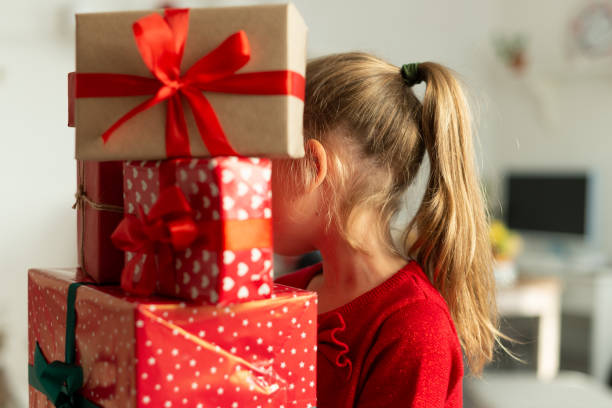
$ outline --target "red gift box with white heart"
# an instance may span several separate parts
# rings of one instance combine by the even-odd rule
[[[113,235],[113,241],[126,252],[126,263],[122,275],[122,287],[130,293],[146,295],[155,293],[193,300],[203,300],[213,304],[238,302],[270,297],[272,282],[272,240],[270,179],[271,175],[271,163],[269,159],[228,157],[218,157],[207,159],[177,159],[157,161],[125,162],[124,167],[124,198],[125,218]]]
[[[50,398],[78,400],[82,407],[130,408],[165,407],[313,407],[316,403],[317,298],[315,293],[274,284],[274,292],[271,298],[223,306],[177,300],[166,297],[130,297],[117,286],[80,285],[84,279],[79,269],[35,269],[28,272],[29,335],[30,407],[45,408],[53,406]],[[66,390],[66,379],[59,375],[62,367],[81,372]],[[62,397],[53,392],[55,382],[59,392],[71,394]]]

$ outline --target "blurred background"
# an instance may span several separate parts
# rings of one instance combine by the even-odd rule
[[[499,308],[503,318],[502,330],[519,342],[503,342],[522,362],[500,353],[481,380],[465,379],[465,407],[612,407],[612,273],[609,262],[612,249],[612,194],[612,0],[460,0],[408,1],[294,0],[309,26],[309,57],[350,50],[367,50],[396,64],[432,60],[456,69],[468,88],[478,119],[478,163],[492,216],[491,241],[496,256]],[[0,407],[27,407],[27,336],[26,269],[33,266],[76,266],[76,217],[71,208],[76,187],[73,130],[67,127],[66,73],[74,69],[74,13],[152,8],[166,5],[196,7],[254,4],[258,1],[52,0],[4,1],[0,20],[0,112],[2,125],[0,175],[2,182],[0,256]],[[419,203],[422,179],[408,193],[404,223]],[[277,274],[291,269],[294,260],[277,259]]]

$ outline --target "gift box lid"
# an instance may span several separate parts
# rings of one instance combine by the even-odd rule
[[[94,281],[79,268],[33,268],[28,271],[30,278],[34,277],[38,281],[49,287],[67,286],[71,283],[78,282],[82,282],[91,283],[91,286],[85,286],[80,290],[94,289],[98,292],[119,300],[126,303],[144,307],[148,307],[152,305],[169,305],[192,306],[212,309],[218,309],[230,307],[234,308],[238,308],[241,304],[223,305],[211,305],[205,302],[198,301],[178,302],[177,299],[158,295],[153,295],[145,297],[131,296],[121,289],[120,285],[98,284]],[[316,293],[276,283],[274,283],[271,298],[256,300],[253,302],[271,302],[270,306],[276,303],[281,304],[288,299],[295,298],[306,299],[317,299]]]

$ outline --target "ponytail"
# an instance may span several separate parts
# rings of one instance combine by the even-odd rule
[[[427,84],[422,106],[420,125],[422,140],[430,162],[430,171],[428,183],[422,202],[404,237],[405,248],[422,266],[433,284],[446,300],[457,330],[472,373],[479,375],[485,363],[492,359],[494,342],[500,334],[497,328],[498,320],[495,299],[495,284],[492,271],[493,260],[489,239],[487,215],[474,161],[470,113],[466,99],[459,83],[447,68],[435,63],[427,62],[418,65],[418,74]]]

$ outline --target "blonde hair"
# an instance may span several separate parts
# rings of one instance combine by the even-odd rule
[[[376,222],[376,232],[389,250],[404,257],[414,257],[446,301],[472,373],[479,376],[484,365],[492,360],[494,345],[503,335],[499,332],[487,215],[474,161],[470,110],[459,82],[449,69],[437,63],[427,62],[418,64],[418,74],[427,84],[422,104],[401,77],[399,68],[369,54],[354,52],[322,57],[308,62],[304,122],[305,139],[315,139],[321,142],[328,152],[327,207],[328,226],[334,223],[345,239],[356,248],[366,250],[351,230],[363,208],[373,209],[379,216]],[[430,172],[425,194],[416,215],[403,233],[402,248],[396,248],[391,237],[391,224],[401,207],[403,193],[414,179],[426,153],[429,157]],[[313,176],[312,156],[308,154],[305,159],[290,162],[293,172],[306,184]]]

